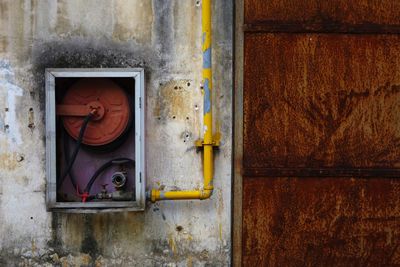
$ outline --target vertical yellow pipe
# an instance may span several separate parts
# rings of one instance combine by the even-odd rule
[[[212,50],[211,45],[212,41],[211,26],[211,0],[202,0],[202,34],[203,66],[203,77],[204,99],[204,116],[203,120],[204,126],[204,139],[203,143],[204,155],[203,153],[204,161],[204,190],[213,190],[212,178],[213,180],[213,147],[212,124],[212,55],[211,57]]]
[[[212,68],[211,45],[211,23],[212,25],[211,17],[211,0],[202,0],[202,40],[203,62],[203,70],[204,112],[203,116],[204,132],[204,139],[202,143],[203,149],[203,179],[204,184],[202,190],[170,191],[165,192],[154,189],[151,190],[150,198],[153,203],[160,200],[174,200],[197,199],[206,199],[211,196],[213,189],[213,150],[214,142],[212,132]]]

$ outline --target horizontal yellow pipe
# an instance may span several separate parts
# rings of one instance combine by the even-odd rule
[[[212,79],[211,44],[211,0],[202,0],[202,34],[203,66],[204,110],[203,120],[204,128],[203,153],[203,181],[204,185],[202,190],[174,191],[162,191],[154,189],[151,192],[150,198],[153,203],[160,200],[170,200],[207,199],[212,195],[213,189],[213,148],[214,142],[212,132]]]
[[[164,192],[159,190],[153,189],[151,192],[151,201],[154,202],[162,200],[182,200],[199,199],[201,200],[209,198],[211,195],[213,190],[205,190],[183,191],[168,191]]]

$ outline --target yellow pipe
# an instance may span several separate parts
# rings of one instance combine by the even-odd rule
[[[176,200],[199,199],[207,199],[212,195],[213,189],[213,149],[214,143],[212,132],[212,77],[211,54],[211,8],[211,0],[202,0],[202,40],[203,62],[203,69],[204,109],[204,115],[203,119],[204,127],[204,139],[202,143],[203,149],[203,190],[172,191],[162,191],[152,188],[150,198],[153,203],[160,200]]]
[[[162,200],[181,200],[198,199],[202,199],[200,200],[206,199],[210,197],[212,193],[212,190],[208,190],[178,191],[166,191],[164,192],[159,190],[153,189],[151,193],[151,201],[154,202]]]

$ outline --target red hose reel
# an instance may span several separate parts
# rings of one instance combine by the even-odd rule
[[[117,84],[111,80],[106,78],[85,78],[79,80],[70,87],[66,92],[62,100],[61,104],[57,105],[56,115],[63,116],[63,124],[66,131],[73,139],[77,140],[83,122],[82,118],[92,112],[93,115],[88,125],[83,138],[82,143],[88,146],[99,147],[107,145],[114,142],[122,136],[128,129],[131,124],[132,118],[132,113],[127,93]]]

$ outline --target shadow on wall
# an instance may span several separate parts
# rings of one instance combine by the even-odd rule
[[[41,110],[45,110],[45,89],[44,91],[45,78],[44,74],[46,68],[114,68],[137,67],[144,68],[146,73],[146,82],[150,78],[152,68],[156,67],[161,68],[161,61],[159,57],[155,57],[156,53],[149,48],[141,49],[132,46],[117,44],[108,40],[96,41],[85,41],[78,39],[59,42],[44,43],[36,45],[33,51],[33,74],[35,78],[36,90],[38,93],[41,106]]]

